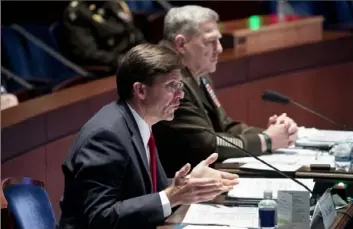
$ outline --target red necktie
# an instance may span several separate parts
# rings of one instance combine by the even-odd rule
[[[150,155],[150,170],[152,181],[153,188],[153,192],[156,192],[157,190],[157,182],[156,159],[156,146],[155,141],[153,135],[152,131],[150,137],[148,144]]]

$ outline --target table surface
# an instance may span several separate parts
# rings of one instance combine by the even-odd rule
[[[181,223],[185,216],[189,207],[189,205],[185,205],[180,207],[166,220],[165,225],[157,227],[159,228],[157,229],[171,229],[176,225]],[[343,228],[348,224],[349,218],[349,217],[344,214],[337,214],[337,216],[334,222],[331,227],[333,229]],[[343,209],[338,210],[341,212],[344,212],[352,217],[353,215],[353,203],[350,203],[348,206]],[[224,203],[225,199],[225,195],[220,195],[212,201],[209,202],[215,204],[220,204]]]

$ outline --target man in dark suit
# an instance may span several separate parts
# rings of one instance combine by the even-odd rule
[[[184,96],[178,109],[175,113],[175,118],[171,121],[163,121],[153,127],[162,164],[166,170],[167,175],[171,176],[185,161],[195,165],[203,159],[216,151],[219,155],[219,161],[234,157],[241,157],[246,155],[221,139],[199,128],[206,127],[222,135],[239,147],[247,150],[257,155],[270,152],[271,150],[288,146],[295,141],[298,128],[294,121],[284,114],[269,118],[268,128],[264,130],[260,128],[249,126],[240,121],[234,121],[228,117],[214,92],[211,79],[207,74],[215,71],[219,53],[223,52],[219,40],[221,36],[217,26],[218,14],[210,9],[198,6],[186,6],[177,8],[173,8],[167,13],[164,23],[164,38],[161,44],[174,50],[182,57],[185,67],[182,71],[184,87]]]
[[[190,173],[191,167],[189,163],[185,165],[175,173],[173,181],[170,186],[157,154],[153,136],[151,132],[151,126],[161,120],[172,120],[174,112],[178,107],[180,100],[183,96],[180,70],[181,66],[181,59],[170,49],[156,45],[145,44],[134,47],[127,53],[117,74],[117,83],[119,100],[106,105],[83,126],[76,139],[67,158],[62,167],[65,178],[65,186],[63,198],[61,205],[62,212],[59,228],[92,229],[155,228],[157,224],[162,224],[165,218],[171,214],[171,209],[181,204],[187,204],[210,200],[214,198],[221,193],[230,190],[236,183],[237,175],[221,172],[207,166],[212,163],[218,158],[216,153],[199,163]]]
[[[114,1],[72,1],[68,6],[63,15],[62,23],[58,31],[58,39],[60,47],[65,56],[76,63],[82,65],[100,65],[110,67],[112,73],[115,74],[118,65],[127,51],[138,44],[144,43],[144,38],[142,34],[134,25],[131,13],[126,3],[122,0],[116,0]]]

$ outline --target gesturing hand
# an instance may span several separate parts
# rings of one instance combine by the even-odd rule
[[[213,199],[220,194],[231,189],[238,183],[236,179],[239,177],[236,174],[232,174],[224,172],[218,171],[209,167],[209,165],[213,163],[217,160],[218,154],[212,154],[211,156],[201,162],[194,168],[190,174],[189,173],[191,168],[189,163],[187,164],[180,169],[175,175],[172,185],[165,190],[167,196],[170,202],[172,207],[182,204],[188,204],[208,201]]]
[[[233,174],[221,171],[208,167],[216,161],[218,157],[218,153],[214,153],[211,155],[206,159],[200,162],[192,171],[190,175],[190,177],[195,178],[213,178],[218,180],[222,183],[224,192],[234,188],[232,187],[238,183],[237,178],[239,178],[238,174]]]

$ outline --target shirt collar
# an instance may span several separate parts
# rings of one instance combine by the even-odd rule
[[[131,106],[127,103],[128,106],[131,111],[136,122],[138,126],[139,131],[141,135],[145,148],[147,148],[147,147],[151,132],[151,130],[146,122]]]

